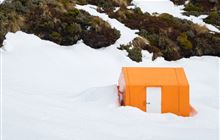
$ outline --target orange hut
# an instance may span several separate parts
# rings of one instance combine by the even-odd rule
[[[119,85],[118,87],[120,103],[123,105],[136,107],[142,110],[147,112],[158,113],[173,113],[182,116],[190,116],[190,112],[191,108],[190,106],[189,89],[189,84],[185,74],[183,68],[154,68],[132,67],[123,67],[119,80]]]

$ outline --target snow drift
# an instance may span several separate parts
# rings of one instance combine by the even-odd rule
[[[38,37],[20,32],[14,34],[9,33],[5,42],[5,49],[10,48],[10,51],[1,50],[3,61],[3,133],[3,138],[12,140],[36,138],[45,139],[104,139],[170,139],[217,139],[218,135],[218,101],[219,97],[218,88],[218,78],[217,78],[219,67],[218,65],[219,59],[215,57],[193,57],[190,59],[185,59],[175,62],[167,62],[162,59],[158,59],[154,62],[147,58],[148,53],[144,52],[146,57],[142,63],[138,64],[129,60],[126,55],[113,47],[99,50],[94,50],[80,42],[76,45],[68,47],[62,47],[47,41],[40,40]],[[145,113],[137,109],[129,107],[118,107],[116,86],[120,71],[122,66],[154,66],[173,67],[180,66],[184,67],[190,82],[191,90],[191,104],[198,110],[199,114],[192,118],[186,118],[180,117],[170,114],[151,114]]]

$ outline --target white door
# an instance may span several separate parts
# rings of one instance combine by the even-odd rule
[[[152,113],[161,113],[161,88],[159,87],[147,87],[146,90],[146,108],[147,112]]]

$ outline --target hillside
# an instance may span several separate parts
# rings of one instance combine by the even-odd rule
[[[130,28],[140,31],[136,33],[142,37],[142,39],[137,39],[132,42],[138,42],[134,50],[128,50],[132,46],[128,44],[121,44],[120,49],[127,50],[131,59],[135,61],[141,61],[141,50],[147,50],[154,53],[153,60],[161,56],[168,60],[177,60],[185,57],[209,55],[214,56],[220,56],[220,31],[215,27],[204,23],[201,19],[194,17],[192,22],[190,21],[192,17],[189,17],[181,15],[180,9],[176,9],[179,16],[174,13],[160,13],[159,17],[156,13],[149,13],[152,11],[143,11],[139,8],[129,8],[128,6],[136,3],[138,4],[140,0],[129,1],[125,0],[109,0],[105,1],[97,0],[74,0],[66,1],[62,0],[38,1],[26,0],[28,1],[12,0],[5,0],[0,6],[0,15],[1,19],[0,26],[0,43],[2,44],[5,36],[7,32],[23,31],[27,33],[34,34],[43,39],[52,41],[60,45],[73,45],[78,41],[82,39],[84,43],[93,48],[100,48],[107,47],[115,43],[120,36],[120,32],[98,17],[96,16],[92,16],[86,12],[75,8],[75,4],[93,4],[98,6],[98,11],[107,13],[111,18],[115,18]],[[206,21],[209,19],[213,20],[212,18],[206,17]],[[175,6],[171,4],[170,10]],[[119,8],[118,11],[114,9]]]
[[[29,1],[23,0],[6,0],[0,7],[0,27],[2,43],[0,50],[1,108],[1,124],[0,139],[5,140],[112,140],[198,140],[219,140],[219,71],[220,67],[219,48],[219,38],[220,30],[214,25],[208,24],[200,17],[184,15],[183,6],[176,6],[170,0],[166,0],[162,2],[146,0],[80,0],[74,1],[52,0],[48,1],[40,0]],[[162,114],[144,112],[136,108],[128,106],[118,106],[117,86],[121,68],[126,66],[139,67],[184,67],[190,86],[190,103],[199,113],[194,117],[181,117],[170,113]],[[17,4],[21,6],[16,8]]]
[[[33,33],[43,39],[49,40],[57,43],[61,45],[74,45],[77,41],[82,39],[86,44],[94,48],[99,48],[108,46],[112,44],[119,38],[120,34],[117,30],[111,28],[109,24],[101,20],[100,18],[91,16],[87,13],[83,11],[79,11],[78,9],[74,8],[75,2],[73,1],[56,0],[46,1],[37,1],[27,0],[23,1],[17,0],[10,1],[6,1],[0,6],[1,20],[0,28],[1,27],[0,39],[0,43],[2,43],[4,36],[7,32],[15,32],[20,30],[24,31],[28,33]],[[100,40],[97,44],[96,40]]]
[[[179,1],[177,0],[171,0],[176,4],[185,4],[185,9],[184,7],[185,13],[183,14],[189,15],[193,15],[197,16],[202,15],[209,15],[203,20],[207,23],[215,25],[219,30],[220,28],[220,4],[218,0],[191,0],[190,2],[186,3],[186,0]]]

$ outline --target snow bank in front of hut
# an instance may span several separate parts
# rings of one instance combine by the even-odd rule
[[[104,139],[134,139],[183,139],[199,139],[204,140],[208,139],[217,140],[218,134],[218,121],[219,83],[218,79],[219,67],[219,58],[213,57],[193,57],[189,59],[184,59],[174,62],[167,62],[160,58],[153,63],[147,56],[149,55],[146,51],[143,63],[136,63],[128,59],[126,55],[122,53],[114,47],[98,50],[92,49],[81,42],[76,45],[69,47],[62,47],[47,41],[44,41],[33,35],[29,35],[21,32],[14,33],[8,33],[4,48],[11,47],[10,51],[2,50],[3,68],[3,138],[12,140],[17,139],[27,140],[34,137],[42,139],[62,139],[66,140],[73,139]],[[118,107],[116,86],[122,66],[166,67],[184,67],[191,86],[191,104],[198,110],[199,114],[192,118],[186,118],[180,117],[170,114],[149,114],[132,107]]]

